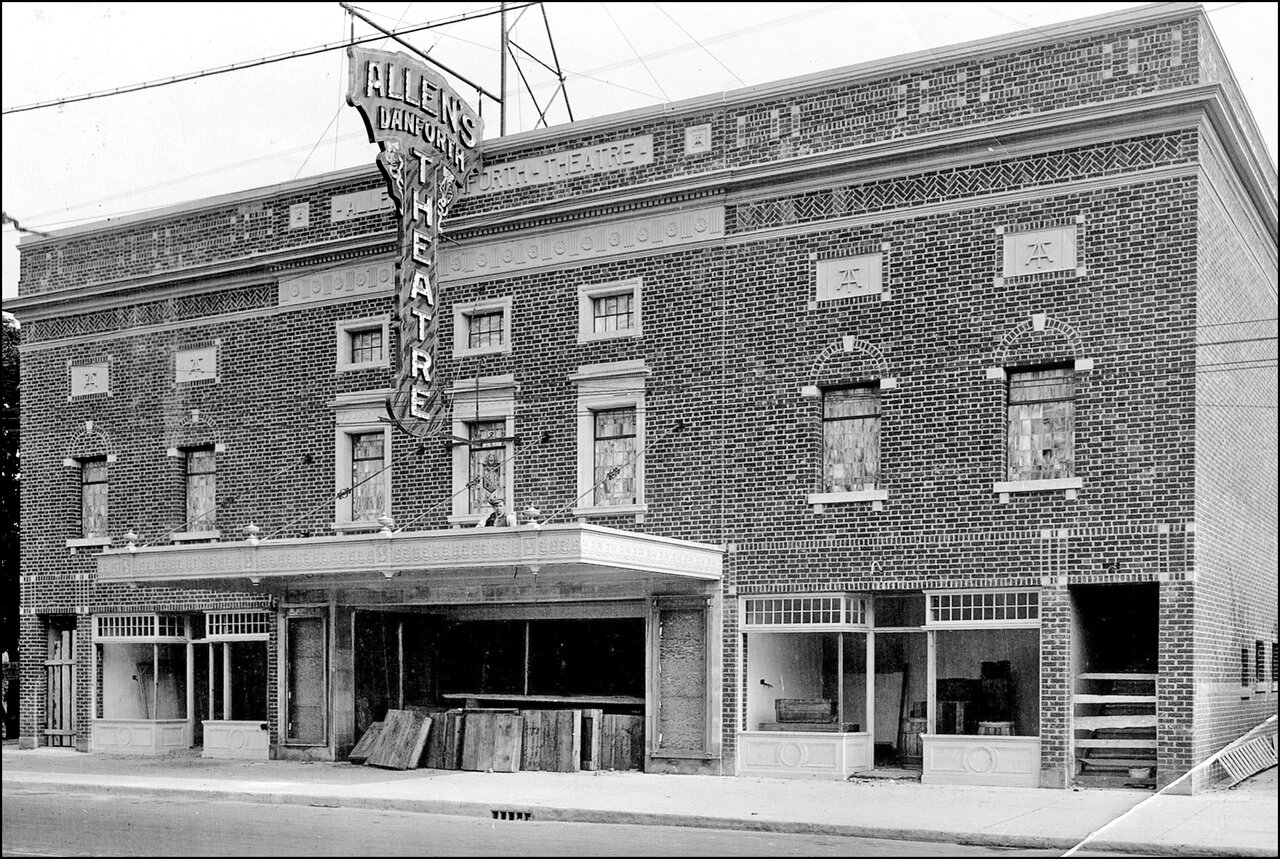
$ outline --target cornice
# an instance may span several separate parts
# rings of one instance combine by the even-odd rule
[[[624,127],[663,119],[676,114],[693,114],[834,87],[858,84],[959,62],[1003,54],[1056,41],[1196,15],[1204,19],[1202,6],[1197,3],[1154,3],[1154,4],[957,44],[817,72],[767,83],[578,121],[568,125],[516,133],[484,144],[487,155],[518,150],[553,142],[561,137],[587,135],[613,127]]]
[[[269,252],[207,265],[168,271],[140,277],[98,282],[72,288],[18,297],[6,301],[6,310],[31,321],[66,311],[65,305],[74,304],[76,314],[106,309],[137,302],[139,293],[156,286],[164,285],[165,297],[178,297],[209,292],[211,288],[218,289],[274,281],[279,272],[303,266],[312,266],[389,252],[394,249],[395,233],[391,229],[377,233]],[[216,278],[220,281],[215,286],[209,283]]]
[[[986,153],[994,139],[1001,153],[981,160],[997,160],[1005,151],[1020,154],[1048,146],[1061,147],[1113,140],[1121,136],[1193,127],[1195,107],[1214,102],[1219,106],[1219,123],[1231,116],[1220,84],[1206,84],[1018,117],[988,123],[792,157],[784,161],[773,161],[660,180],[631,188],[596,191],[567,200],[529,204],[451,219],[449,234],[457,242],[589,218],[607,212],[634,210],[668,204],[674,199],[697,200],[722,194],[730,201],[777,193],[780,185],[790,189],[807,182],[817,187],[827,185],[837,176],[867,178],[871,169],[878,175],[971,163],[976,146]]]
[[[1158,3],[982,39],[812,73],[757,85],[670,102],[486,140],[484,146],[487,155],[497,155],[656,120],[680,114],[694,114],[765,100],[782,98],[837,86],[847,86],[963,61],[975,60],[1052,42],[1192,16],[1208,22],[1201,5],[1196,3]],[[102,222],[57,230],[48,237],[27,236],[19,243],[23,247],[39,248],[44,243],[168,219],[176,215],[259,200],[359,178],[377,179],[377,170],[370,163],[330,173],[176,205]]]

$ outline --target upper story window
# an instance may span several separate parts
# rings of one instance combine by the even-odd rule
[[[1074,477],[1074,382],[1072,369],[1068,365],[1008,372],[1008,481],[1051,480]]]
[[[447,521],[453,525],[472,525],[481,522],[492,513],[491,501],[501,499],[511,511],[515,505],[513,490],[515,441],[514,434],[515,393],[518,387],[510,373],[506,375],[455,380],[450,390],[452,405],[452,433],[455,439],[452,457],[452,509]]]
[[[375,368],[385,368],[388,364],[389,323],[387,317],[380,316],[354,320],[344,320],[336,323],[337,339],[337,370],[342,371]]]
[[[593,502],[594,506],[611,506],[632,505],[636,503],[636,461],[637,457],[636,410],[634,406],[602,410],[593,413],[594,427],[594,470],[595,484]]]
[[[81,460],[82,536],[86,538],[108,537],[108,465],[105,457]]]
[[[498,497],[505,501],[507,495],[504,464],[506,457],[506,422],[502,420],[473,422],[469,424],[468,471],[468,514],[488,514],[491,500]]]
[[[186,530],[190,532],[206,532],[215,530],[216,522],[216,454],[213,448],[200,448],[186,451]]]
[[[385,423],[383,402],[388,390],[363,391],[339,395],[332,403],[335,410],[335,476],[334,529],[341,532],[371,530],[379,527],[379,519],[391,512],[390,428]]]
[[[454,357],[476,354],[509,352],[511,347],[511,298],[498,299],[454,304]]]
[[[637,522],[646,513],[643,454],[646,436],[645,377],[651,372],[641,359],[602,364],[582,365],[570,378],[577,386],[577,440],[578,444],[577,505],[571,512],[578,516],[624,514],[635,514]]]
[[[880,393],[877,387],[861,386],[823,390],[823,493],[859,492],[876,489],[879,483]]]
[[[385,432],[380,431],[350,434],[351,456],[350,484],[351,488],[351,521],[375,521],[387,511],[386,481],[378,479],[384,467]]]
[[[641,279],[635,278],[627,280],[583,287],[579,290],[579,342],[640,335]]]

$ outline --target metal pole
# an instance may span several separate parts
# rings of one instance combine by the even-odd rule
[[[506,2],[501,2],[500,7],[500,25],[501,29],[500,44],[500,136],[505,136],[506,130],[507,107],[505,98],[507,87],[507,55],[508,49],[507,44],[508,40]]]

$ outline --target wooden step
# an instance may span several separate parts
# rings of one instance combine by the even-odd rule
[[[1155,727],[1157,723],[1157,717],[1155,713],[1143,714],[1116,715],[1102,716],[1076,716],[1073,721],[1073,727],[1082,730],[1095,730],[1105,728],[1122,728]]]
[[[1089,758],[1078,758],[1077,760],[1095,769],[1106,770],[1127,770],[1132,767],[1155,767],[1155,759]]]
[[[1108,694],[1078,694],[1073,695],[1073,702],[1078,704],[1082,703],[1099,704],[1133,704],[1138,703],[1155,705],[1156,695]]]
[[[1157,679],[1158,675],[1153,673],[1130,673],[1126,672],[1116,673],[1106,673],[1090,672],[1076,675],[1077,679],[1088,680],[1134,680],[1153,681]]]
[[[1157,740],[1153,738],[1133,738],[1129,739],[1074,739],[1074,745],[1078,748],[1148,748],[1155,749],[1157,745]]]

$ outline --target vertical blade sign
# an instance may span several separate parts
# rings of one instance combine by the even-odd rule
[[[478,170],[483,126],[478,114],[453,92],[442,77],[411,56],[351,46],[348,50],[350,73],[347,103],[359,109],[371,142],[378,143],[381,151],[376,160],[398,214],[399,238],[396,271],[396,287],[400,341],[399,374],[396,389],[386,404],[392,419],[417,436],[438,432],[443,421],[443,387],[437,377],[438,318],[436,264],[441,220],[470,172]]]

